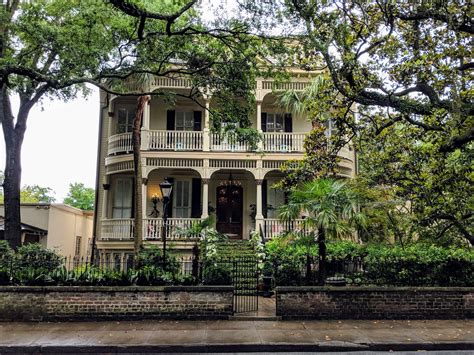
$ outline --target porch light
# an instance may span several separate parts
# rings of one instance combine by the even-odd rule
[[[162,195],[164,199],[169,199],[171,195],[173,186],[172,185],[166,178],[165,181],[159,184],[161,192]]]
[[[227,180],[220,181],[219,186],[241,186],[241,182],[237,180],[234,180],[233,176],[231,171]]]

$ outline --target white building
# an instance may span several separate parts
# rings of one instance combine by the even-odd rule
[[[160,97],[153,97],[145,109],[143,120],[141,150],[143,170],[143,179],[141,183],[143,194],[144,242],[161,245],[162,204],[158,202],[159,218],[153,213],[152,196],[160,193],[159,184],[166,178],[173,183],[173,192],[169,210],[169,230],[168,237],[175,248],[189,248],[193,243],[175,233],[175,226],[186,226],[197,220],[208,217],[211,209],[216,211],[216,229],[235,239],[248,238],[251,230],[262,230],[266,237],[270,237],[283,229],[276,217],[276,208],[284,203],[284,193],[271,187],[282,176],[279,170],[282,163],[290,159],[303,159],[303,140],[311,128],[311,123],[305,117],[283,110],[275,104],[275,92],[288,89],[302,90],[310,83],[313,73],[295,70],[291,81],[275,84],[272,80],[258,79],[256,85],[256,115],[252,119],[252,126],[261,132],[263,139],[256,151],[251,151],[246,143],[228,137],[222,138],[211,130],[208,108],[212,109],[214,104],[212,97],[201,97],[199,105],[188,99],[177,99],[175,106],[169,107]],[[132,124],[137,100],[133,98],[107,95],[102,91],[101,102],[98,174],[99,182],[96,223],[97,247],[102,257],[125,258],[133,251],[133,161],[131,139]],[[355,152],[349,145],[340,150],[339,174],[350,177],[355,175]],[[157,78],[150,89],[169,89],[175,92],[188,92],[190,82],[185,79]]]

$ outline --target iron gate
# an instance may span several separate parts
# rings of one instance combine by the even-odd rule
[[[234,288],[234,295],[233,299],[234,309],[234,313],[254,312],[258,310],[258,282],[259,276],[258,263],[258,259],[253,257],[240,257],[232,260],[232,281]]]

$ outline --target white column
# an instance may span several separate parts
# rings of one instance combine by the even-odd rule
[[[209,183],[209,179],[202,179],[202,213],[201,218],[205,219],[205,218],[209,217],[208,210],[209,196],[208,191]]]
[[[256,231],[260,231],[260,227],[261,225],[263,229],[263,218],[264,220],[263,211],[262,185],[263,181],[262,179],[257,179],[256,182],[256,218],[255,216],[256,224]]]
[[[102,206],[101,215],[101,219],[107,219],[107,214],[108,196],[108,190],[110,185],[108,184],[103,184],[103,189],[104,187]]]
[[[203,136],[203,151],[209,151],[210,149],[210,128],[209,130],[210,124],[210,115],[209,111],[210,103],[210,98],[206,96],[205,101],[204,121]]]
[[[143,120],[141,130],[141,150],[148,150],[148,132],[150,128],[150,101],[148,101],[144,108],[143,113]]]
[[[261,116],[262,110],[261,112],[262,105],[262,101],[257,101],[257,127],[256,127],[258,131],[261,131]]]
[[[261,134],[263,135],[263,132],[261,128],[262,126],[261,121],[262,105],[262,101],[257,101],[257,131]],[[259,151],[263,151],[263,141],[259,141],[257,145]]]

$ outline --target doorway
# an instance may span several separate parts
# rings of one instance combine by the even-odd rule
[[[243,190],[242,186],[232,184],[226,185],[218,186],[216,190],[216,215],[217,219],[216,224],[216,228],[218,232],[225,234],[231,239],[242,239],[243,219]]]

